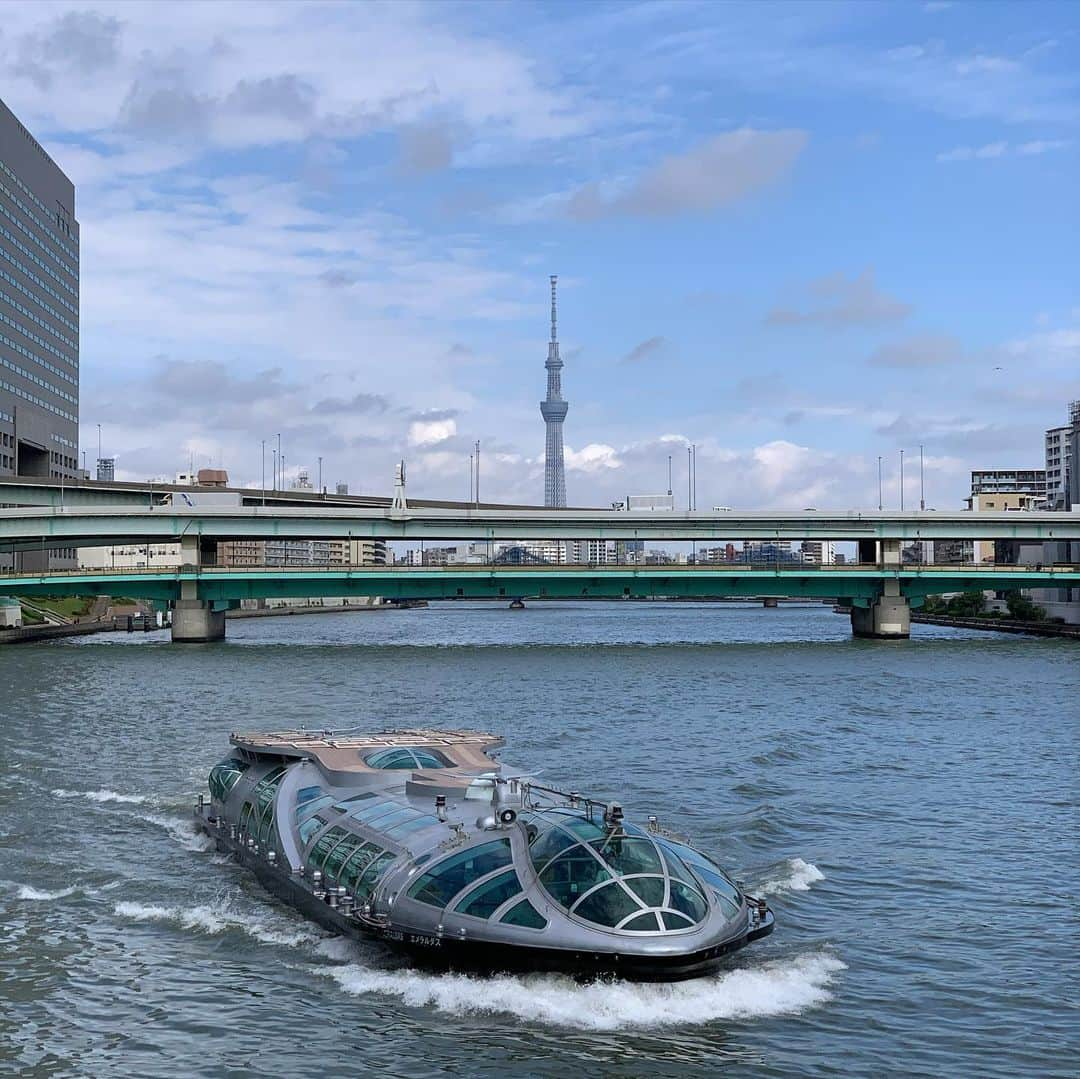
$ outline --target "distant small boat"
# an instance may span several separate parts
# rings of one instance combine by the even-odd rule
[[[509,605],[509,609],[514,610],[525,610],[525,602],[520,598],[514,598]]]

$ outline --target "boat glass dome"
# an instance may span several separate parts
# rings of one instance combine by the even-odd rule
[[[450,767],[450,763],[444,755],[432,749],[417,747],[394,747],[367,754],[363,757],[364,763],[372,768],[384,770],[403,769],[440,769]]]
[[[691,929],[705,919],[710,908],[701,886],[683,861],[675,844],[668,845],[628,823],[609,828],[598,824],[579,811],[556,809],[528,814],[527,821],[532,839],[530,855],[541,884],[551,897],[573,915],[598,925],[630,933],[659,933]]]

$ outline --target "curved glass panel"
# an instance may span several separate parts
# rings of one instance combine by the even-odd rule
[[[304,788],[300,788],[296,794],[296,805],[299,806],[320,796],[324,790],[318,786],[309,786]]]
[[[546,919],[538,913],[529,900],[525,899],[515,905],[500,918],[500,922],[512,925],[536,929],[544,929],[548,923]]]
[[[306,860],[311,870],[322,870],[324,861],[332,849],[348,834],[342,827],[332,827],[317,840],[308,853]]]
[[[490,918],[504,902],[522,891],[516,872],[511,868],[473,889],[454,907],[455,911],[479,918]]]
[[[317,814],[313,815],[301,825],[298,830],[301,845],[306,845],[312,836],[328,823],[327,819]]]
[[[579,845],[566,851],[549,863],[539,876],[542,886],[563,906],[570,907],[577,899],[595,885],[610,878],[610,874],[598,860],[590,854],[587,847]]]
[[[352,853],[364,844],[360,837],[350,834],[334,847],[328,855],[323,868],[324,876],[328,878],[337,878],[345,862]]]
[[[613,927],[640,908],[640,904],[617,882],[613,881],[593,892],[581,901],[572,911],[579,916],[600,925]]]
[[[694,922],[702,921],[707,912],[707,904],[704,898],[694,889],[680,881],[672,880],[670,884],[670,906],[688,917]]]
[[[409,889],[408,895],[421,902],[440,907],[444,906],[459,892],[480,877],[511,864],[512,859],[509,839],[501,839],[464,850],[445,858],[417,880]]]
[[[220,802],[224,801],[243,773],[249,766],[249,762],[236,758],[230,757],[218,763],[211,769],[208,779],[208,786],[212,797]]]
[[[661,876],[648,876],[646,877],[632,877],[625,880],[627,885],[642,901],[647,907],[663,907],[665,902],[666,880]]]
[[[661,924],[658,920],[658,913],[651,911],[633,918],[619,927],[622,930],[633,932],[648,932],[657,933],[661,928]]]
[[[382,877],[398,856],[392,852],[383,852],[375,857],[364,870],[360,876],[354,894],[357,899],[364,899],[371,895]]]
[[[362,759],[370,767],[378,769],[440,769],[449,767],[451,763],[443,754],[430,749],[418,747],[395,747],[373,752]]]
[[[295,817],[297,824],[301,824],[321,809],[325,808],[333,802],[333,797],[323,795],[307,801],[296,809],[295,813]]]
[[[621,875],[644,873],[660,874],[664,872],[659,853],[650,839],[618,836],[609,836],[590,844],[611,868],[614,873]]]
[[[530,856],[534,866],[539,870],[554,857],[571,846],[576,845],[576,840],[565,832],[558,828],[550,828],[535,839],[530,848]]]
[[[382,849],[372,843],[365,843],[350,853],[342,867],[339,878],[339,884],[349,891],[353,890],[361,875],[378,854],[383,853]]]
[[[677,930],[690,928],[692,924],[689,920],[680,914],[667,910],[660,912],[665,928],[669,930]]]
[[[673,928],[683,929],[703,921],[709,911],[709,903],[698,880],[680,857],[681,845],[668,842],[629,824],[614,828],[590,819],[585,811],[560,807],[528,815],[525,819],[533,837],[530,847],[531,859],[547,892],[574,915],[607,927],[634,932],[664,932]],[[726,913],[731,903],[718,887],[717,901]]]

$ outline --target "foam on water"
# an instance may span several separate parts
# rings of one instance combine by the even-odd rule
[[[16,897],[21,900],[36,901],[50,901],[68,897],[80,891],[80,886],[76,885],[53,891],[39,889],[29,885],[20,885],[17,890]]]
[[[824,880],[826,875],[813,864],[797,857],[788,860],[785,864],[787,872],[780,876],[768,879],[753,889],[754,893],[771,894],[788,891],[807,891],[813,883]]]
[[[748,1019],[796,1013],[830,1000],[829,983],[846,966],[830,954],[816,953],[755,967],[736,970],[714,977],[669,984],[645,984],[603,981],[582,985],[565,976],[539,975],[480,977],[458,974],[428,974],[412,970],[381,971],[356,963],[328,968],[322,973],[338,982],[346,992],[356,995],[378,994],[398,997],[407,1005],[455,1014],[499,1014],[513,1016],[523,1021],[601,1031],[625,1028],[650,1028],[679,1025],[698,1025],[717,1020]]]
[[[114,905],[114,913],[121,917],[141,922],[167,923],[210,935],[217,935],[230,930],[241,931],[260,943],[290,947],[317,944],[321,938],[314,931],[283,919],[270,917],[249,917],[230,907],[227,902],[194,905],[187,907],[144,904],[125,900]]]
[[[102,789],[91,791],[76,791],[57,788],[50,792],[57,798],[82,798],[97,803],[147,804],[150,800],[147,796],[121,793],[106,789]]]
[[[141,819],[166,830],[172,839],[189,851],[198,852],[206,852],[215,849],[215,843],[211,838],[197,829],[193,821],[182,818],[153,813],[141,815]]]

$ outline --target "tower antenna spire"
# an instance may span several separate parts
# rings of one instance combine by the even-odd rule
[[[562,508],[566,506],[563,434],[563,423],[569,406],[562,395],[561,380],[562,363],[557,338],[557,316],[556,295],[557,275],[551,275],[551,337],[545,366],[547,373],[547,396],[539,406],[546,426],[545,466],[545,506],[551,508]]]

